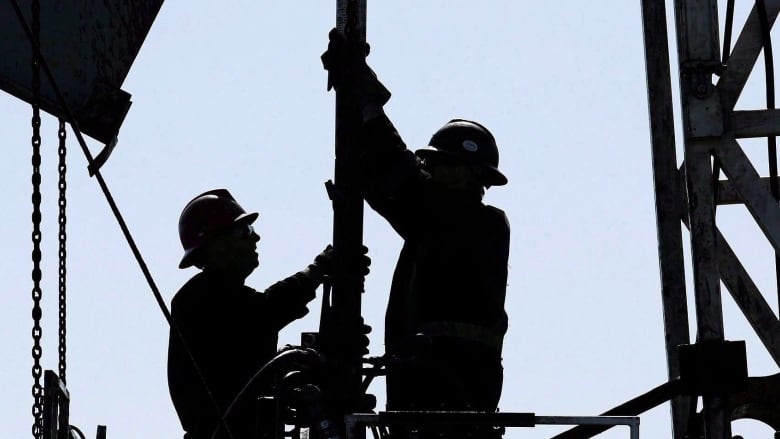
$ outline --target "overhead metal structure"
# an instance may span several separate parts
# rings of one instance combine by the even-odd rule
[[[780,430],[778,375],[763,378],[746,376],[744,344],[725,342],[721,292],[722,281],[774,361],[780,366],[780,321],[720,231],[716,221],[716,207],[721,204],[744,204],[776,252],[780,255],[780,206],[770,190],[778,178],[761,177],[740,146],[738,139],[764,137],[769,138],[771,162],[773,138],[780,133],[780,111],[773,109],[773,95],[765,109],[737,110],[736,105],[762,49],[771,54],[769,31],[780,10],[779,0],[758,0],[749,15],[733,48],[729,47],[731,12],[727,14],[726,43],[721,57],[717,0],[675,0],[674,5],[682,121],[684,162],[678,166],[675,136],[666,9],[664,0],[642,0],[645,50],[663,306],[669,379],[686,378],[688,396],[677,396],[672,403],[674,439],[681,439],[687,435],[717,439],[731,438],[731,420],[739,418],[754,418]],[[694,294],[696,334],[692,345],[689,331],[682,226],[689,228]],[[702,413],[696,413],[696,399],[702,397]],[[773,94],[773,86],[769,77],[767,90]]]
[[[99,0],[83,0],[76,2],[45,2],[40,9],[40,52],[56,82],[56,88],[49,80],[43,79],[40,85],[40,106],[44,111],[78,125],[82,132],[106,145],[105,153],[96,159],[98,165],[103,163],[116,142],[117,134],[131,104],[130,95],[120,88],[162,4],[162,0],[107,1]],[[15,1],[0,1],[0,89],[29,103],[33,100],[31,59],[33,55],[29,36],[14,10]],[[30,8],[22,8],[26,24],[31,22]],[[76,121],[67,120],[68,109]],[[63,99],[59,97],[57,87]]]

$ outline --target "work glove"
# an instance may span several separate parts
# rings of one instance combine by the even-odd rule
[[[361,254],[358,259],[359,265],[358,264],[359,269],[358,273],[363,277],[367,276],[370,272],[370,268],[371,260],[369,256],[367,255],[368,251],[367,247],[363,245],[361,248]]]
[[[333,273],[335,264],[334,251],[332,245],[328,245],[322,252],[315,257],[313,262],[309,264],[304,272],[308,275],[309,279],[317,286],[323,283],[327,277]]]
[[[354,42],[350,40],[340,31],[334,28],[330,31],[328,48],[321,57],[323,66],[328,72],[328,90],[334,88],[340,91],[346,91],[354,95],[361,109],[372,104],[381,107],[389,101],[391,93],[378,79],[376,75],[366,63],[365,58],[368,54],[370,49],[367,43]]]
[[[332,309],[323,317],[327,320],[321,323],[321,329],[318,340],[318,347],[324,355],[329,357],[347,355],[363,356],[369,353],[369,339],[368,335],[373,329],[363,321],[362,317],[356,317],[359,319],[354,321],[355,317],[347,317],[342,315],[336,309]]]
[[[325,249],[314,258],[312,265],[324,275],[328,275],[332,273],[335,264],[334,259],[334,251],[333,246],[329,244]]]
[[[332,245],[328,245],[321,253],[316,256],[312,264],[308,267],[310,271],[314,272],[320,276],[325,277],[331,277],[339,271],[339,264],[345,263],[342,259],[338,257]],[[358,258],[357,263],[357,274],[363,277],[369,274],[370,270],[371,258],[367,256],[368,248],[365,246],[361,246],[361,253]],[[352,273],[344,273],[348,275]]]

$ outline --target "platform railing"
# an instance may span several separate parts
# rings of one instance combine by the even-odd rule
[[[495,413],[464,411],[389,411],[380,413],[358,414],[345,415],[346,439],[365,439],[365,427],[379,427],[395,425],[417,426],[454,425],[476,425],[500,427],[513,427],[530,428],[540,425],[569,425],[582,426],[586,425],[615,426],[626,425],[629,429],[630,439],[639,439],[639,427],[640,421],[638,416],[538,416],[533,413],[523,413],[511,412]]]

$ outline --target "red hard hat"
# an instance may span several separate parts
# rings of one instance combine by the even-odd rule
[[[212,236],[238,222],[251,223],[257,219],[259,213],[247,213],[226,189],[215,189],[199,195],[191,200],[184,208],[179,219],[179,235],[185,253],[178,268],[186,268],[193,265],[193,257],[195,252]]]

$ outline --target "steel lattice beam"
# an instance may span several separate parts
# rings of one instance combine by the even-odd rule
[[[715,210],[718,204],[744,204],[775,249],[780,250],[780,208],[770,194],[768,179],[759,175],[737,142],[738,138],[773,136],[780,133],[780,110],[735,111],[735,107],[762,49],[762,26],[773,26],[780,9],[780,0],[766,0],[767,22],[762,24],[756,8],[750,13],[725,66],[721,63],[717,0],[678,0],[674,1],[685,161],[677,171],[668,51],[666,37],[667,27],[663,0],[642,0],[653,161],[662,291],[669,377],[674,379],[680,367],[676,349],[690,338],[685,294],[685,270],[681,256],[680,221],[690,229],[693,280],[696,308],[697,341],[721,342],[725,338],[720,285],[722,281],[772,357],[780,366],[780,322],[717,227]],[[733,415],[727,395],[712,395],[703,396],[704,430],[708,439],[730,439],[730,422]],[[693,421],[687,418],[685,400],[675,399],[672,405],[674,438],[681,439]],[[715,182],[714,162],[722,169],[729,180]],[[715,74],[721,77],[717,85],[712,82]]]

